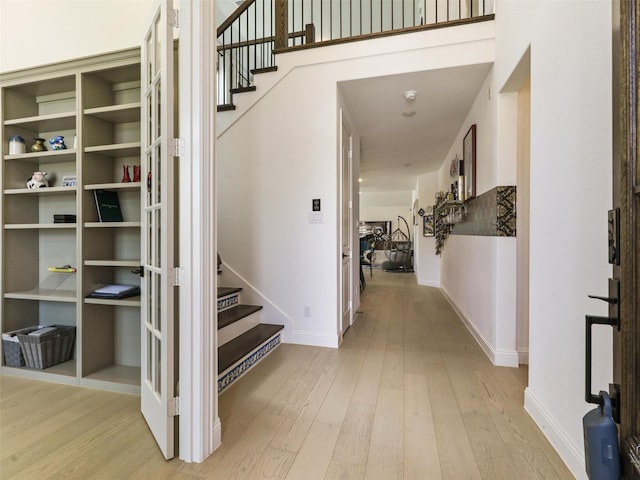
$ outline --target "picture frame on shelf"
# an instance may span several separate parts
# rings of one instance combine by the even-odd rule
[[[428,237],[433,237],[435,234],[435,230],[434,215],[431,213],[423,215],[423,236]]]
[[[469,199],[476,196],[476,124],[473,123],[464,137],[463,142],[463,154],[465,183],[465,199]]]

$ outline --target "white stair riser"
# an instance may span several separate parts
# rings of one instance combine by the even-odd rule
[[[249,330],[260,323],[260,310],[254,313],[218,330],[218,346],[223,345],[245,332]]]
[[[255,349],[249,353],[242,359],[223,372],[218,377],[218,394],[222,393],[226,388],[243,375],[281,344],[281,336],[279,331]]]
[[[217,299],[217,311],[220,312],[231,308],[239,304],[239,293],[234,293]]]

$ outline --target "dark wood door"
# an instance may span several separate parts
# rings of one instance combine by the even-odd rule
[[[636,0],[613,0],[613,206],[620,211],[620,229],[619,264],[614,264],[613,276],[620,281],[620,330],[614,334],[614,382],[620,385],[620,436],[623,461],[623,479],[640,480],[640,317],[638,308],[640,301],[640,255],[638,241],[640,237],[640,168],[638,164],[640,129],[638,121],[639,93],[638,87],[640,44],[640,2]]]

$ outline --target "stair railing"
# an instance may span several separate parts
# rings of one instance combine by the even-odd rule
[[[253,90],[253,76],[257,73],[275,70],[275,54],[297,48],[371,38],[377,36],[418,30],[446,25],[493,19],[494,0],[246,0],[217,28],[218,42],[218,62],[217,73],[219,110],[234,109],[232,98],[234,93]]]

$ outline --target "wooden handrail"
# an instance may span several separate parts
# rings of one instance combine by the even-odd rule
[[[253,46],[272,42],[276,41],[274,36],[269,37],[265,37],[258,39],[250,40],[241,42],[237,42],[232,44],[219,45],[217,48],[218,51],[231,50],[235,48],[239,48],[249,46]],[[299,38],[307,38],[307,30],[303,31],[288,33],[288,39]]]
[[[219,36],[235,21],[256,1],[254,0],[245,0],[217,29],[217,36]]]
[[[367,34],[357,35],[350,37],[319,41],[314,43],[310,42],[300,45],[292,46],[288,46],[284,48],[274,49],[273,53],[277,55],[283,53],[327,46],[336,45],[379,38],[423,31],[432,30],[455,26],[495,20],[495,14],[485,15],[457,20],[453,20],[430,24],[421,25],[412,27],[406,27],[403,29],[391,30],[380,32]]]

